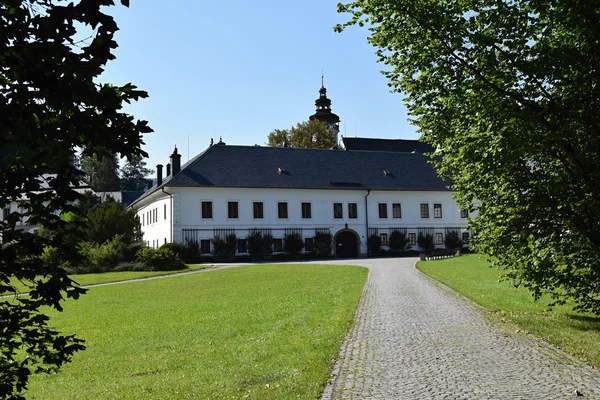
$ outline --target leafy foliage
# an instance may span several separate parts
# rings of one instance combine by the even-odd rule
[[[131,243],[141,239],[142,237],[140,222],[135,210],[128,210],[120,203],[113,200],[109,200],[96,207],[88,213],[87,231],[89,240],[101,244],[111,239],[117,235],[121,235],[123,243]]]
[[[272,254],[273,250],[273,238],[271,234],[267,233],[263,233],[257,230],[251,233],[247,236],[248,249],[248,253],[252,255],[261,257]]]
[[[453,250],[457,250],[462,248],[463,244],[463,242],[459,234],[459,232],[455,231],[449,231],[446,235],[444,242],[446,249]]]
[[[170,242],[172,243],[167,243],[163,244],[160,248],[164,249],[168,249],[172,251],[177,257],[183,260],[185,258],[186,252],[186,246],[181,243],[175,242]]]
[[[150,270],[164,271],[177,270],[185,267],[176,254],[167,248],[157,248],[159,249],[145,247],[137,252],[137,261],[142,264],[150,268]]]
[[[185,251],[183,254],[183,260],[184,262],[191,263],[196,262],[200,254],[200,245],[198,241],[196,241],[188,239],[185,244]]]
[[[121,170],[121,175],[120,179],[121,185],[121,190],[126,191],[144,191],[147,187],[147,176],[154,173],[154,171],[146,167],[146,162],[142,156],[137,155],[128,160]]]
[[[236,252],[237,244],[237,238],[235,234],[229,234],[223,239],[217,236],[215,236],[212,240],[213,247],[212,254],[217,257],[234,257]]]
[[[330,149],[336,147],[336,133],[324,122],[316,120],[312,120],[299,123],[296,126],[289,129],[277,129],[271,132],[268,136],[268,145],[272,147],[287,147],[310,148],[315,148]]]
[[[381,249],[381,240],[380,236],[376,234],[372,234],[372,235],[368,237],[367,241],[368,253],[371,256],[378,254],[378,253]]]
[[[299,233],[292,233],[284,235],[283,246],[283,251],[294,256],[298,256],[304,247],[304,243],[302,237]]]
[[[119,153],[123,156],[143,155],[141,135],[151,131],[145,121],[135,121],[133,117],[122,112],[122,104],[148,96],[133,85],[115,86],[96,82],[117,45],[113,38],[117,26],[113,18],[99,9],[114,2],[85,0],[68,4],[47,0],[7,0],[0,5],[0,115],[0,210],[12,203],[22,203],[23,213],[14,213],[0,222],[0,293],[16,293],[10,280],[20,280],[31,288],[30,296],[0,302],[0,315],[3,322],[0,338],[0,398],[21,399],[31,373],[54,371],[70,359],[75,352],[84,348],[82,341],[70,335],[63,335],[48,326],[48,318],[41,311],[45,306],[61,310],[63,297],[76,298],[85,291],[77,288],[62,268],[63,262],[79,261],[78,247],[80,224],[71,224],[57,215],[75,213],[74,201],[81,197],[75,188],[84,177],[73,163],[78,148],[84,148],[83,155],[112,156]],[[74,234],[41,236],[16,229],[16,225],[22,218],[55,232],[61,229],[72,229]],[[76,42],[76,32],[79,36],[87,29],[96,33],[89,41]],[[42,261],[43,250],[50,247],[55,249],[55,257]]]
[[[385,73],[393,90],[407,94],[407,105],[425,140],[438,149],[436,162],[443,176],[452,179],[461,208],[479,213],[470,223],[476,234],[473,242],[477,250],[489,254],[494,265],[507,269],[505,274],[517,284],[529,288],[538,299],[545,290],[554,293],[555,299],[573,298],[579,309],[600,313],[600,175],[592,173],[600,163],[600,102],[600,76],[597,72],[600,59],[600,15],[597,3],[592,1],[517,0],[506,2],[490,0],[445,2],[423,1],[361,0],[338,6],[338,11],[351,13],[348,23],[335,27],[339,31],[350,25],[370,24],[369,42],[377,47],[378,59],[389,67]]]
[[[85,179],[89,184],[93,191],[97,192],[116,191],[120,191],[119,164],[116,155],[108,155],[98,156],[94,154],[92,155],[84,155],[81,160],[81,166],[82,170],[85,174]]]
[[[389,240],[389,246],[391,250],[398,251],[402,251],[406,250],[407,244],[408,246],[409,241],[405,233],[397,230],[391,232]]]
[[[315,252],[318,257],[327,257],[331,255],[332,249],[332,244],[333,238],[331,233],[327,232],[315,231],[314,242],[314,246]]]
[[[419,233],[417,239],[417,243],[421,251],[427,255],[430,255],[435,249],[434,237],[430,234],[427,234],[423,235],[423,233]]]

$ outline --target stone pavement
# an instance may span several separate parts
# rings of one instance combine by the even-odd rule
[[[337,263],[369,266],[370,273],[357,313],[355,323],[344,344],[330,384],[326,388],[322,399],[394,399],[552,399],[587,398],[600,399],[600,373],[567,355],[558,349],[534,337],[519,333],[513,328],[488,321],[477,306],[445,287],[429,279],[414,268],[416,259],[371,259],[343,261]]]

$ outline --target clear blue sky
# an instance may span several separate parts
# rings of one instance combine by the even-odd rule
[[[332,111],[341,117],[340,131],[347,136],[417,139],[416,128],[408,123],[406,110],[400,94],[390,93],[386,79],[380,72],[385,66],[376,62],[375,49],[367,43],[367,28],[353,27],[340,34],[333,32],[333,26],[346,20],[349,15],[337,14],[335,0],[276,1],[272,0],[243,1],[237,0],[210,1],[199,0],[160,1],[156,0],[132,0],[129,8],[118,6],[108,9],[121,29],[115,37],[120,46],[115,52],[117,59],[109,62],[101,81],[121,84],[132,82],[149,93],[149,98],[127,107],[126,111],[138,118],[148,120],[155,132],[145,136],[145,149],[149,154],[148,165],[153,168],[159,163],[166,164],[175,144],[179,149],[184,163],[188,158],[188,134],[190,158],[207,148],[212,137],[218,142],[220,135],[227,144],[248,145],[264,145],[272,129],[288,128],[306,119],[316,110],[314,105],[321,83],[321,69],[323,65],[328,96],[332,101]]]

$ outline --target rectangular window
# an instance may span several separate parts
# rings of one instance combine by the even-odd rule
[[[210,240],[208,239],[201,239],[200,242],[200,253],[205,254],[206,254],[211,252],[210,244]]]
[[[421,203],[420,206],[420,210],[421,218],[429,218],[429,211],[428,204],[424,203]]]
[[[301,204],[302,218],[304,219],[308,219],[312,218],[311,211],[311,203],[309,202],[302,202]]]
[[[333,203],[333,209],[334,219],[342,219],[343,217],[343,204],[341,203]]]
[[[409,245],[411,246],[415,246],[417,243],[416,237],[416,233],[409,233],[408,235]]]
[[[312,238],[305,238],[305,244],[304,251],[307,252],[313,252],[314,250],[314,239]]]
[[[167,206],[165,203],[164,208],[164,218],[166,221],[167,217]]]
[[[211,219],[213,218],[212,207],[212,202],[210,201],[202,201],[201,205],[202,211],[202,218],[205,219]]]
[[[278,218],[283,219],[287,219],[288,217],[288,206],[287,202],[278,202]]]
[[[235,219],[239,218],[238,207],[238,202],[236,201],[229,201],[228,204],[228,218],[233,219]]]
[[[142,226],[145,226],[145,214],[142,214]]]
[[[6,207],[3,211],[3,219],[5,219],[10,215],[11,211],[10,206]]]
[[[253,218],[258,219],[262,219],[264,218],[263,207],[263,202],[253,202]]]
[[[436,245],[442,245],[444,244],[443,239],[443,233],[436,233]]]
[[[392,206],[392,214],[393,218],[401,218],[402,213],[401,212],[401,204],[399,203],[393,203]]]
[[[378,204],[379,212],[379,218],[384,219],[388,217],[387,214],[387,203],[380,203]]]
[[[348,203],[348,218],[351,219],[357,219],[357,203]]]
[[[246,253],[248,252],[247,245],[247,239],[238,239],[237,242],[237,249],[238,253]]]
[[[279,239],[273,239],[273,251],[276,252],[282,252],[283,250],[283,241],[280,237]]]
[[[436,203],[438,204],[434,204],[434,218],[442,218],[442,204]]]
[[[469,242],[469,232],[462,232],[462,240],[464,244],[468,244]]]
[[[380,235],[381,245],[384,246],[388,246],[388,234],[386,233],[381,233]]]
[[[463,218],[467,218],[469,217],[469,213],[468,210],[461,210],[460,213],[460,217]]]

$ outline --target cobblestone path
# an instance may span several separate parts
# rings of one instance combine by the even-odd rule
[[[322,400],[337,399],[539,399],[600,398],[600,373],[540,340],[520,333],[503,325],[489,322],[477,307],[443,286],[433,282],[414,268],[416,259],[347,260],[341,263],[363,265],[370,268],[370,276],[365,287],[354,325],[343,348],[331,382],[325,390]]]

